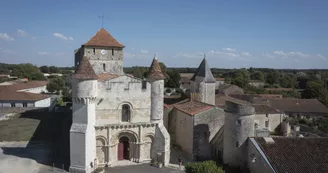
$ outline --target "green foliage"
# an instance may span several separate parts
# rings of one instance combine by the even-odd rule
[[[218,167],[214,161],[203,161],[205,162],[201,162],[187,163],[185,166],[185,172],[188,173],[224,173],[224,172],[221,167]]]
[[[328,132],[328,118],[322,118],[324,119],[319,119],[317,123],[318,125],[319,130],[321,130],[325,132]]]
[[[168,76],[167,82],[166,83],[166,87],[175,88],[179,88],[180,86],[180,76],[179,72],[173,69],[174,70],[170,70],[166,71],[166,72]]]
[[[47,89],[48,91],[53,93],[54,92],[59,92],[61,90],[65,87],[65,83],[63,79],[59,77],[51,79],[49,83],[47,85]]]
[[[275,84],[279,82],[280,73],[276,70],[274,70],[270,71],[268,74],[267,72],[266,81],[267,83],[273,85],[271,84]]]
[[[31,64],[18,64],[16,65],[11,65],[9,68],[11,71],[10,75],[15,76],[19,78],[28,78],[30,80],[43,80],[45,79],[43,74],[40,72],[39,68]]]
[[[250,78],[250,74],[247,69],[239,69],[234,72],[233,71],[231,84],[237,85],[238,86],[242,88],[246,87],[248,84]]]
[[[260,71],[253,71],[255,72],[251,72],[250,78],[253,80],[257,80],[264,81],[264,74]]]
[[[328,105],[328,93],[324,86],[324,84],[323,82],[319,82],[311,81],[307,83],[305,88],[302,93],[302,98],[309,99],[313,99],[313,98],[317,99],[321,102],[326,105]]]

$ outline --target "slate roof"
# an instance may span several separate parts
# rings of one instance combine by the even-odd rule
[[[76,72],[72,75],[73,78],[82,79],[98,79],[98,77],[95,73],[87,57],[85,55],[80,62],[78,67],[77,68]]]
[[[284,112],[289,112],[298,113],[296,112],[303,113],[313,113],[328,114],[328,108],[319,101],[316,99],[297,99],[293,98],[273,99],[268,99],[260,98],[258,99],[253,99],[252,103],[262,104],[266,104],[272,107],[280,110]]]
[[[215,107],[216,106],[212,105],[197,101],[193,100],[188,100],[190,101],[178,104],[175,104],[174,107],[178,110],[183,112],[189,115],[193,116],[204,111],[211,109]]]
[[[279,173],[322,173],[327,172],[328,168],[328,138],[302,138],[280,137],[273,137],[274,143],[266,143],[263,138],[254,138],[268,159],[275,171]]]
[[[158,61],[156,57],[153,60],[150,68],[149,71],[147,78],[149,79],[156,80],[161,80],[165,79],[165,77],[162,72],[161,68]]]
[[[19,92],[12,90],[0,90],[0,100],[5,101],[36,101],[45,99],[51,97],[50,95],[40,94],[25,92]]]
[[[279,114],[280,112],[280,111],[268,105],[254,104],[250,105],[253,106],[255,109],[256,114]]]
[[[101,28],[88,42],[83,45],[86,46],[91,46],[108,47],[113,47],[124,48],[125,46],[121,44],[114,38],[103,28]]]
[[[194,75],[191,79],[193,81],[195,81],[197,75],[197,77],[204,77],[203,82],[210,83],[215,83],[216,81],[216,79],[214,78],[210,68],[206,60],[206,58],[204,58],[199,66],[196,71]]]
[[[215,96],[215,102],[216,106],[223,108],[225,107],[226,103],[226,101],[230,101],[236,103],[244,104],[248,104],[248,102],[246,101],[235,98],[225,95],[223,95],[219,94]]]
[[[0,90],[14,90],[14,91],[26,89],[33,88],[42,87],[47,85],[48,83],[48,81],[30,81],[26,82],[17,83],[10,85],[6,85],[0,86]]]

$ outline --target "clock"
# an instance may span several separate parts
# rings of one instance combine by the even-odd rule
[[[103,55],[107,52],[105,50],[101,50],[101,54]]]

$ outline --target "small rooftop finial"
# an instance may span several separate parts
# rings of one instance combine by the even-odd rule
[[[157,59],[156,54],[155,52],[154,57],[154,59]]]
[[[206,54],[204,52],[204,60],[206,58]]]

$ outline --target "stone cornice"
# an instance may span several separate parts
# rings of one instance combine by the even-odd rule
[[[95,129],[113,129],[111,130],[118,129],[135,128],[138,127],[154,127],[158,125],[158,123],[156,122],[146,122],[144,123],[135,123],[119,124],[107,124],[95,125]]]

